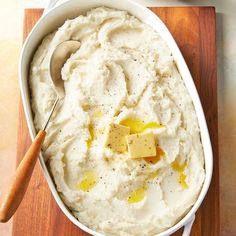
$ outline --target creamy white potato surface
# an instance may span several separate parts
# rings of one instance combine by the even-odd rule
[[[39,129],[43,127],[56,96],[49,74],[49,59],[56,46],[66,40],[79,40],[82,46],[66,62],[61,72],[65,88],[65,97],[60,103],[47,129],[47,135],[43,147],[43,156],[48,165],[61,198],[80,222],[93,229],[106,235],[154,235],[163,231],[174,225],[186,214],[197,199],[205,178],[204,159],[197,118],[190,96],[177,69],[170,50],[156,31],[125,11],[99,7],[90,11],[86,14],[65,22],[59,29],[45,37],[34,56],[31,64],[29,77],[35,128]],[[145,157],[145,153],[153,153],[153,156]]]

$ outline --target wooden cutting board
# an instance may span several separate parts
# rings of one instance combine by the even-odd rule
[[[216,64],[216,43],[215,20],[215,9],[212,7],[176,7],[160,8],[152,7],[151,10],[155,12],[165,23],[174,37],[184,56],[190,70],[199,93],[206,117],[213,147],[214,157],[214,170],[213,177],[209,191],[203,203],[197,213],[196,219],[192,229],[191,236],[215,236],[219,235],[219,174],[217,116],[217,87]],[[54,200],[41,171],[39,164],[38,162],[25,197],[14,217],[13,224],[13,236],[44,236],[48,235],[53,236],[78,236],[87,235],[69,221],[61,211]],[[17,150],[17,165],[29,146],[31,142],[26,123],[22,103],[20,101],[19,108],[18,143]],[[42,13],[42,9],[26,9],[24,19],[24,40]],[[180,231],[174,235],[181,235],[181,229]]]

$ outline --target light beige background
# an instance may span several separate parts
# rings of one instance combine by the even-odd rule
[[[147,6],[170,5],[212,5],[216,6],[217,12],[217,36],[218,70],[218,96],[219,118],[219,140],[220,162],[220,185],[221,235],[226,236],[232,236],[236,235],[236,163],[235,155],[236,147],[236,50],[236,0],[135,0]],[[24,7],[36,7],[43,6],[46,0],[0,0],[0,196],[2,195],[2,191],[7,187],[9,180],[15,169],[16,141],[19,94],[19,88],[17,75],[17,71],[22,40],[22,34],[23,12]],[[11,221],[6,224],[0,224],[0,235],[7,236],[11,235]]]
[[[0,3],[0,194],[2,194],[2,190],[6,188],[10,177],[14,171],[15,165],[16,144],[17,124],[18,111],[19,89],[17,74],[17,70],[20,50],[21,46],[22,30],[22,18],[23,12],[20,8],[19,4],[17,5],[16,1],[11,0],[7,1],[1,0]],[[0,235],[6,236],[10,235],[11,229],[11,222],[4,225],[0,223]]]

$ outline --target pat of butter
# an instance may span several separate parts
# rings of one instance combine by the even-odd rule
[[[153,133],[145,133],[143,134],[134,134],[126,136],[127,141],[128,145],[128,149],[130,156],[130,158],[140,158],[150,156],[154,156],[156,155],[156,151],[155,140]]]
[[[122,125],[116,124],[110,124],[109,127],[107,135],[107,137],[105,145],[106,146],[115,152],[117,152],[121,153],[126,151],[127,147],[125,136],[130,134],[130,128]]]

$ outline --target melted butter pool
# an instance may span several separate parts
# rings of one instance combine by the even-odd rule
[[[186,160],[182,165],[178,162],[177,157],[173,163],[172,162],[172,167],[175,171],[179,172],[179,180],[178,180],[182,188],[183,189],[187,189],[188,187],[188,185],[186,181],[186,175],[183,173],[185,168],[186,168],[187,164]]]
[[[158,146],[157,145],[156,152],[156,156],[145,157],[144,160],[149,163],[154,164],[156,164],[159,160],[160,162],[161,157],[165,155],[165,152]]]
[[[93,188],[97,183],[96,177],[95,173],[91,171],[88,171],[84,173],[85,178],[82,181],[78,183],[78,188],[83,191],[87,191]]]
[[[127,198],[128,203],[132,204],[133,203],[137,203],[143,200],[145,196],[146,191],[146,187],[143,187],[139,188],[135,190],[129,195],[128,200]]]
[[[148,129],[155,129],[164,127],[164,126],[156,122],[152,122],[146,123],[140,119],[136,118],[126,118],[120,122],[120,124],[125,126],[130,127],[130,133],[132,134],[141,133],[147,130]]]

